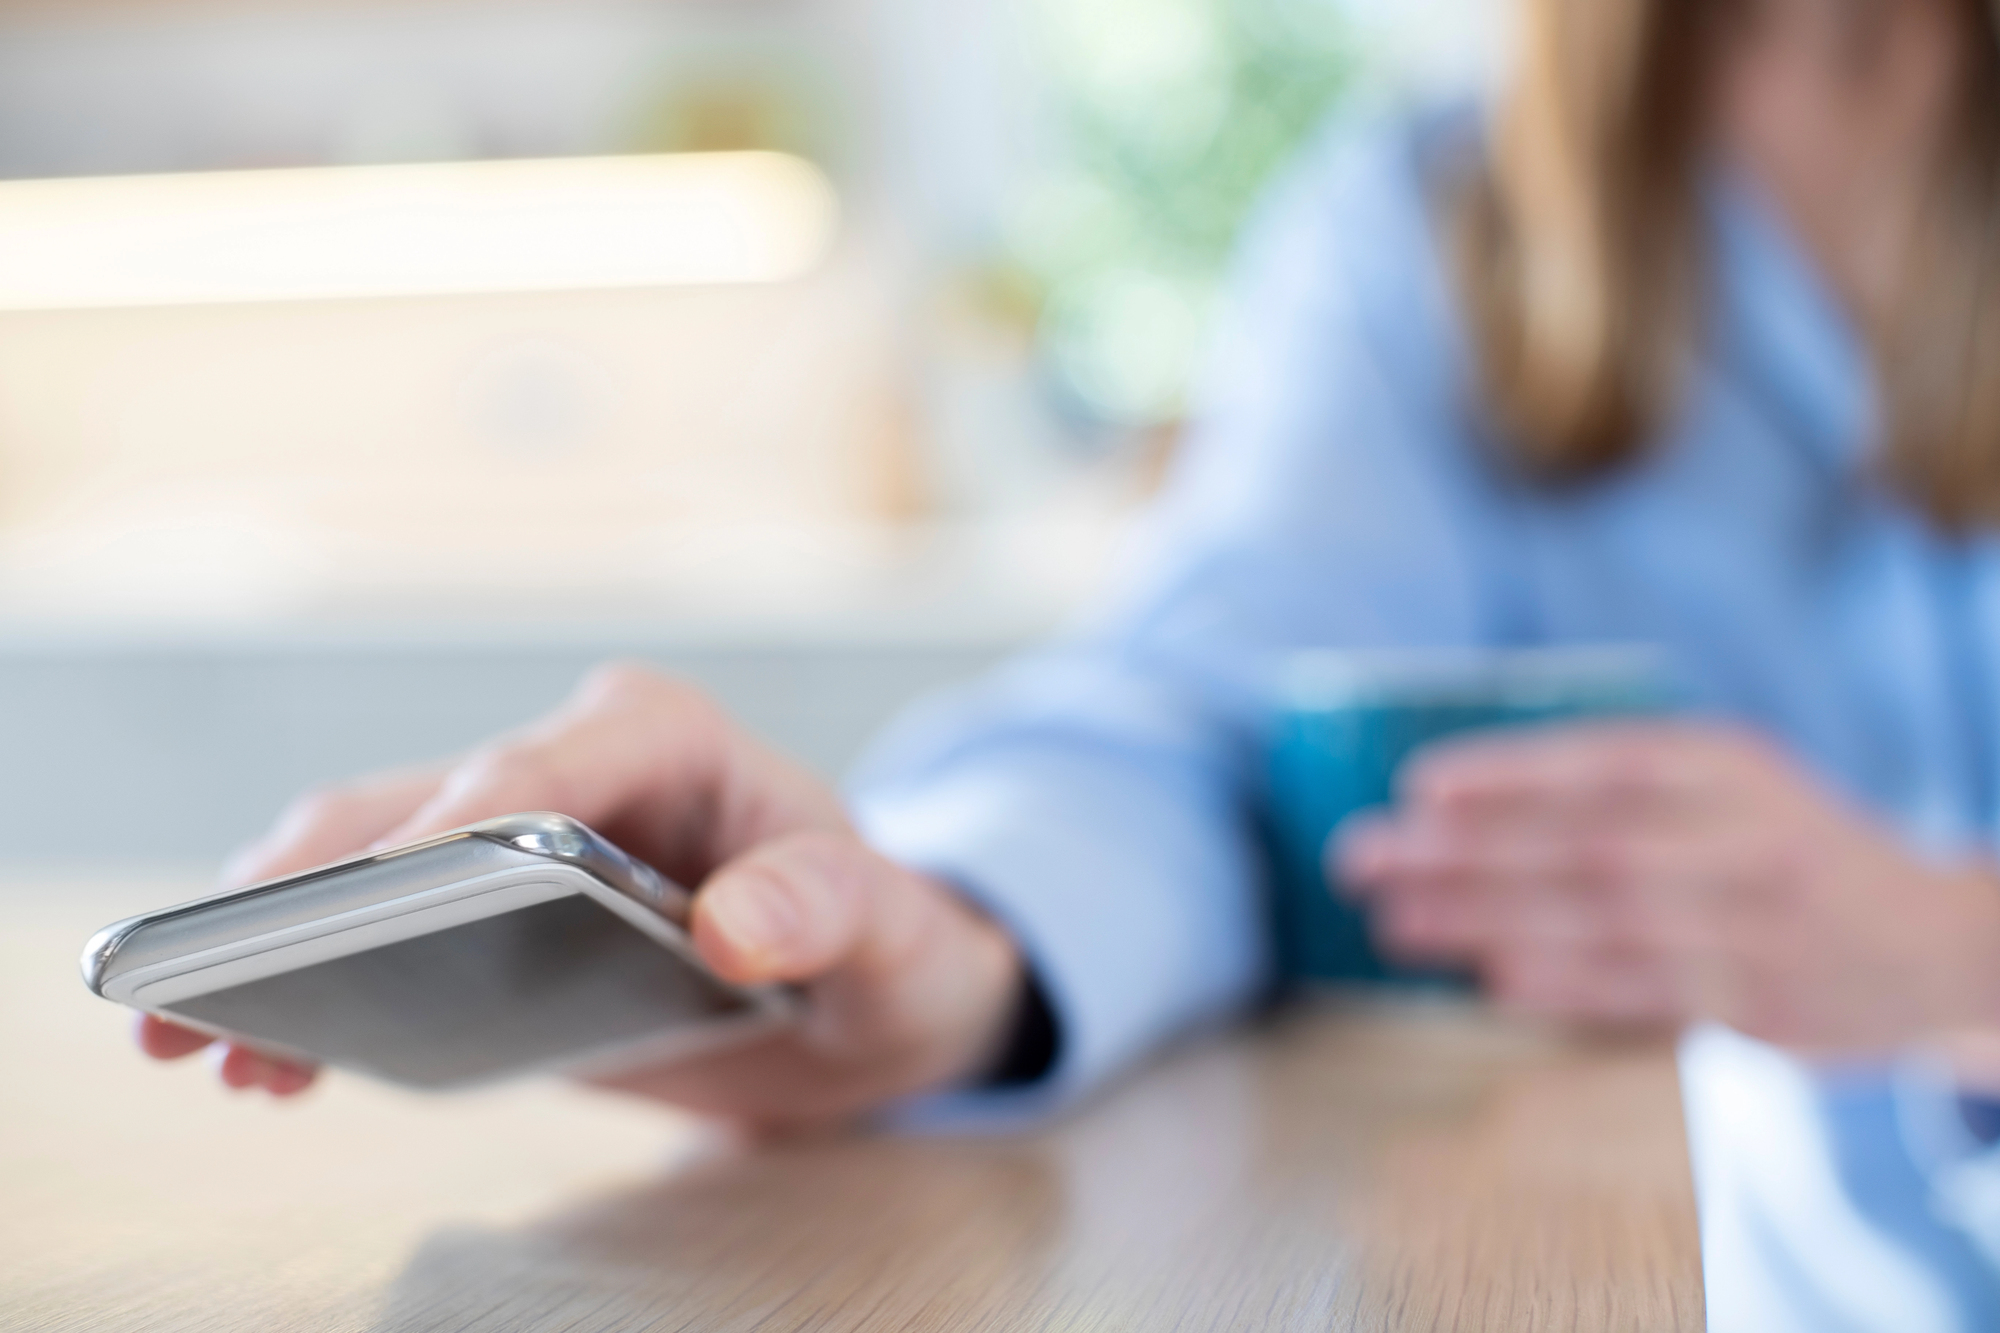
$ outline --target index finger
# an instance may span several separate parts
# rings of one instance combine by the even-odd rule
[[[296,873],[358,854],[402,822],[434,795],[443,777],[441,768],[390,773],[351,784],[307,793],[288,805],[270,831],[257,841],[239,850],[225,866],[220,879],[227,888]]]
[[[431,798],[380,839],[381,845],[417,840],[473,822],[527,810],[550,810],[583,821],[676,878],[695,883],[728,859],[781,832],[846,829],[845,811],[825,783],[738,731],[714,703],[693,688],[641,668],[619,664],[594,670],[569,700],[547,719],[473,754],[449,771]]]
[[[156,1059],[165,1060],[179,1059],[209,1045],[213,1039],[210,1035],[175,1024],[154,1014],[140,1013],[138,1017],[134,1038],[144,1054]]]

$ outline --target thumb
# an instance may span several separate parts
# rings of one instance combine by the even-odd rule
[[[864,942],[882,877],[893,868],[855,838],[842,834],[806,830],[765,842],[718,870],[696,896],[692,911],[692,934],[699,954],[720,976],[739,984],[809,981],[847,960]]]
[[[1023,968],[1011,937],[996,923],[970,909],[949,888],[876,853],[851,832],[798,831],[763,843],[720,869],[696,896],[691,927],[697,952],[720,976],[739,984],[789,983],[806,987],[811,1001],[796,1038],[809,1059],[834,1061],[851,1073],[865,1068],[901,1070],[893,1080],[907,1087],[935,1085],[967,1075],[992,1062],[1021,991]]]

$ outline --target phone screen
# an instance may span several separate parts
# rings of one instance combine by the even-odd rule
[[[579,893],[172,1003],[161,1011],[312,1054],[327,1061],[420,1086],[445,1087],[744,1011],[748,1004],[593,899]]]

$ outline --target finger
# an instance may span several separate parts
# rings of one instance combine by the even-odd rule
[[[1694,986],[1678,958],[1642,949],[1610,948],[1587,951],[1570,984],[1567,1006],[1572,1016],[1582,1021],[1623,1026],[1677,1024],[1693,1021],[1696,1008]]]
[[[431,796],[442,778],[441,770],[430,768],[389,773],[345,786],[309,793],[290,804],[267,835],[232,856],[221,877],[226,885],[246,884],[296,873],[361,852],[405,819]]]
[[[1022,968],[1008,933],[945,887],[884,858],[851,835],[807,831],[772,840],[725,867],[696,895],[692,930],[698,951],[719,973],[743,984],[785,982],[805,987],[808,1007],[798,1031],[810,1049],[869,1062],[948,1059],[954,1073],[984,1061],[1011,1015]]]
[[[1347,817],[1328,837],[1322,849],[1322,872],[1335,891],[1348,898],[1365,898],[1383,880],[1393,874],[1398,861],[1401,831],[1398,819],[1386,810],[1369,810]]]
[[[1369,925],[1378,947],[1389,957],[1412,964],[1466,962],[1474,959],[1493,934],[1482,922],[1475,908],[1460,896],[1407,892],[1385,899],[1375,906]]]
[[[209,1035],[176,1024],[152,1014],[139,1013],[134,1030],[135,1040],[144,1053],[156,1059],[167,1060],[182,1058],[208,1046],[213,1039]]]
[[[1685,956],[1711,949],[1744,915],[1733,903],[1734,870],[1727,838],[1707,843],[1650,831],[1589,836],[1457,836],[1427,831],[1414,819],[1405,821],[1375,854],[1378,878],[1370,894],[1375,935],[1388,954],[1413,961],[1461,961],[1494,952],[1566,950],[1588,953],[1618,951]]]
[[[258,1055],[246,1048],[229,1043],[219,1043],[214,1047],[213,1064],[217,1076],[226,1086],[236,1089],[248,1088],[255,1083],[262,1061]]]
[[[229,1087],[240,1089],[261,1087],[280,1096],[296,1095],[312,1082],[316,1072],[311,1067],[296,1064],[263,1054],[247,1047],[231,1043],[219,1045],[216,1066],[218,1077]]]
[[[317,1079],[318,1069],[313,1066],[295,1064],[284,1061],[271,1061],[262,1085],[274,1096],[280,1098],[293,1097],[307,1090]]]
[[[1467,961],[1496,934],[1491,917],[1519,895],[1495,877],[1496,868],[1480,860],[1475,850],[1433,823],[1417,818],[1374,821],[1344,836],[1339,849],[1341,882],[1358,886],[1352,894],[1368,904],[1372,936],[1387,955],[1411,964]]]
[[[1503,885],[1483,892],[1459,886],[1442,888],[1421,884],[1402,884],[1376,901],[1372,925],[1382,946],[1393,955],[1413,959],[1462,960],[1497,949],[1588,949],[1653,946],[1650,936],[1603,900],[1557,891],[1533,891]]]
[[[852,835],[809,831],[773,840],[720,869],[695,898],[692,933],[703,958],[721,974],[744,985],[788,981],[806,992],[802,1020],[769,1040],[617,1078],[614,1085],[768,1125],[798,1125],[852,1113],[896,1089],[949,1084],[991,1064],[1011,1021],[1023,971],[1007,933],[946,888],[881,857]]]
[[[1687,978],[1672,959],[1638,950],[1551,947],[1501,949],[1482,962],[1481,975],[1488,991],[1499,1004],[1510,1011],[1594,1025],[1630,1026],[1684,1023],[1693,1016],[1694,1002]]]
[[[302,1091],[313,1082],[317,1072],[313,1067],[280,1060],[230,1045],[220,1047],[218,1071],[226,1071],[223,1081],[228,1082],[233,1077],[247,1080],[230,1086],[261,1085],[279,1096],[290,1096]],[[140,1014],[135,1033],[142,1050],[157,1059],[177,1059],[211,1046],[215,1040],[208,1035],[174,1024],[151,1014]]]
[[[635,854],[677,877],[696,881],[728,857],[783,830],[801,828],[845,829],[844,810],[819,780],[737,731],[709,699],[690,687],[636,667],[617,665],[593,671],[570,700],[545,721],[476,753],[452,769],[430,799],[385,837],[390,842],[414,840],[478,821],[524,810],[553,810],[590,824]]]
[[[1580,827],[1522,818],[1469,827],[1425,810],[1367,826],[1347,845],[1375,895],[1458,893],[1536,903],[1567,898],[1585,900],[1614,913],[1711,900],[1738,883],[1758,880],[1770,858],[1759,850],[1768,837],[1749,836],[1737,823],[1675,829],[1611,818]]]
[[[721,976],[741,984],[808,981],[848,961],[865,940],[883,889],[870,881],[880,872],[872,853],[855,841],[802,833],[765,844],[719,871],[697,896],[693,910],[693,937],[703,957]]]
[[[1447,741],[1418,753],[1405,767],[1398,786],[1404,801],[1464,822],[1527,817],[1575,821],[1599,818],[1607,812],[1662,814],[1715,796],[1718,773],[1743,745],[1715,734],[1715,729],[1682,723],[1599,722],[1558,725]]]
[[[1636,870],[1623,851],[1628,838],[1617,826],[1584,832],[1524,819],[1470,827],[1422,811],[1366,826],[1342,843],[1341,871],[1353,875],[1378,897],[1412,893],[1504,896],[1593,895],[1613,891]]]

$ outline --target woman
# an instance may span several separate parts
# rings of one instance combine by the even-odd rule
[[[624,1081],[663,1099],[771,1125],[844,1117],[915,1093],[1023,1084],[1049,1097],[1085,1086],[1173,1032],[1247,1003],[1267,981],[1252,808],[1264,680],[1278,655],[1305,647],[1651,641],[1668,651],[1714,722],[1578,727],[1439,750],[1417,766],[1397,814],[1344,840],[1345,876],[1379,898],[1385,944],[1476,966],[1499,999],[1583,1021],[1678,1022],[1709,1015],[1780,1040],[1852,1047],[2000,1016],[2000,884],[1983,857],[2000,820],[2000,552],[1986,531],[2000,509],[2000,44],[1985,0],[1531,0],[1522,67],[1494,115],[1434,115],[1315,153],[1275,196],[1252,240],[1195,438],[1155,516],[1137,573],[1094,629],[906,722],[860,778],[850,809],[682,688],[626,667],[601,673],[558,715],[442,771],[374,780],[300,805],[236,869],[249,879],[517,809],[554,808],[582,818],[701,889],[697,946],[725,976],[807,985],[813,1014],[798,1032]],[[295,1091],[311,1074],[232,1049],[224,1081]],[[205,1039],[149,1020],[141,1042],[166,1057]]]

